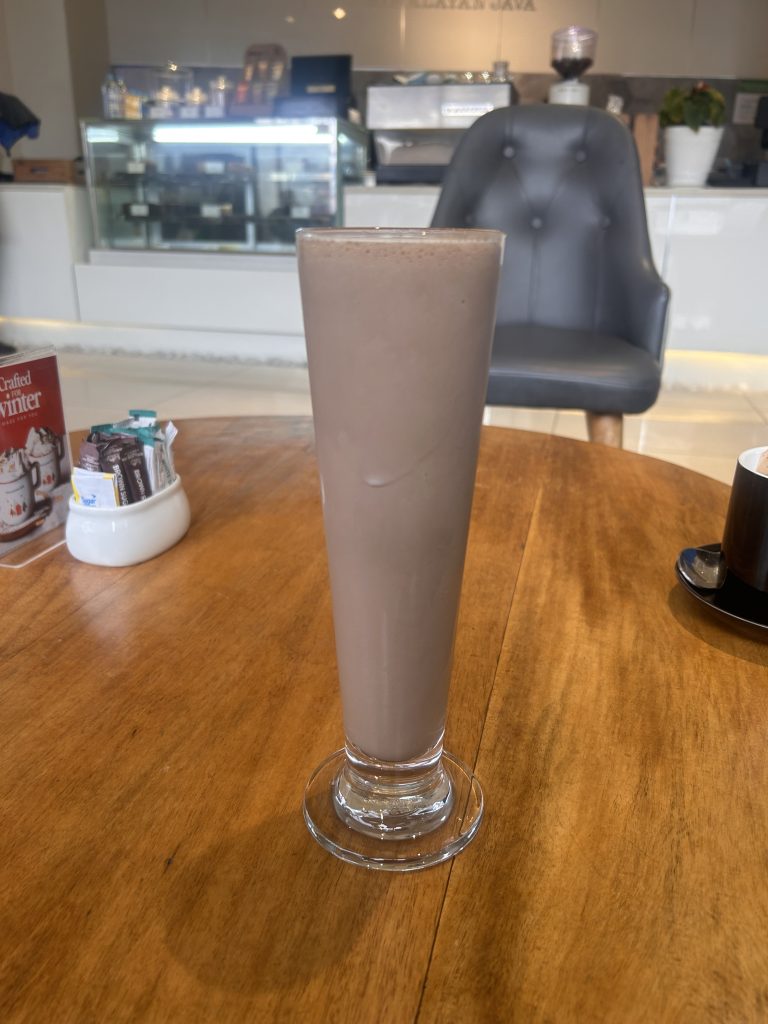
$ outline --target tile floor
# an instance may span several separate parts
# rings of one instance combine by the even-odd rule
[[[84,428],[94,423],[120,418],[131,407],[154,407],[161,418],[208,417],[222,415],[310,415],[307,369],[188,359],[66,352],[59,354],[66,415],[69,429]],[[625,448],[688,467],[730,484],[736,457],[744,449],[768,442],[768,392],[746,392],[663,390],[657,404],[644,415],[625,418]],[[586,440],[585,420],[582,413],[524,409],[488,408],[484,419],[487,423],[549,433]]]

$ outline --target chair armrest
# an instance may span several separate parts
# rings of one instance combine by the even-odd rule
[[[670,291],[650,261],[643,261],[642,269],[634,273],[631,285],[627,290],[627,340],[646,351],[661,364],[665,340]]]

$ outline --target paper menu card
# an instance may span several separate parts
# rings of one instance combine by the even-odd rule
[[[53,348],[0,357],[0,565],[18,567],[20,559],[7,557],[10,553],[47,535],[65,522],[70,492],[71,455],[65,422],[57,359]]]

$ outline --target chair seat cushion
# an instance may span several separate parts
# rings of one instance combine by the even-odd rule
[[[487,398],[488,404],[553,408],[577,408],[599,413],[639,413],[649,408],[657,398],[661,380],[661,366],[649,353],[618,337],[594,332],[536,325],[515,324],[497,326],[494,340]]]

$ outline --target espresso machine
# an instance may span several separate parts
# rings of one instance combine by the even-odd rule
[[[551,65],[562,79],[549,88],[549,102],[553,104],[588,105],[590,92],[589,86],[580,81],[581,76],[593,65],[598,34],[594,30],[573,25],[556,31],[552,34],[551,53]]]
[[[517,96],[512,82],[455,83],[401,85],[389,84],[368,86],[366,124],[371,131],[375,157],[377,183],[441,183],[455,148],[465,129],[481,116],[498,107],[509,106]]]

